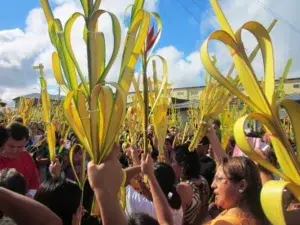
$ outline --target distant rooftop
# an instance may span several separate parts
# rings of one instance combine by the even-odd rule
[[[13,99],[15,101],[22,97],[29,99],[40,99],[40,93],[34,93],[30,94],[22,96],[17,97]],[[63,100],[64,98],[64,96],[54,95],[49,94],[50,100]]]

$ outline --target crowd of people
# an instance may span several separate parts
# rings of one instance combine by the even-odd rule
[[[165,141],[163,160],[159,157],[153,131],[149,129],[149,138],[152,144],[151,155],[136,146],[124,145],[123,141],[114,144],[113,150],[109,157],[98,166],[89,160],[89,156],[83,157],[84,149],[79,145],[75,134],[70,132],[65,140],[58,131],[56,136],[57,152],[55,161],[51,162],[49,158],[49,152],[42,123],[32,122],[27,126],[23,125],[22,119],[16,118],[14,122],[0,128],[0,207],[1,215],[0,224],[51,224],[76,225],[80,224],[127,225],[199,225],[203,224],[210,225],[224,224],[233,225],[260,225],[269,224],[262,209],[260,201],[260,194],[263,183],[273,179],[279,179],[246,156],[234,156],[235,142],[231,140],[226,150],[222,149],[220,142],[222,135],[220,131],[221,123],[217,121],[207,128],[206,136],[202,139],[194,151],[189,151],[189,141],[182,144],[175,144],[176,128],[169,128]],[[275,155],[266,137],[259,139],[269,148],[256,149],[258,153],[278,167]],[[79,185],[75,173],[80,177],[82,173],[87,173],[87,179],[84,185]],[[125,204],[120,204],[120,191],[123,187],[125,195]],[[286,191],[287,207],[295,200]],[[76,145],[73,156],[71,164],[69,155],[70,147]]]

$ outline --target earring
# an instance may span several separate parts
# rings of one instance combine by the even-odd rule
[[[239,193],[243,193],[243,190],[241,189],[240,188]]]

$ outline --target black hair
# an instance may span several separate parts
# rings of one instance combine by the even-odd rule
[[[5,144],[9,136],[8,130],[6,128],[2,126],[0,126],[0,148]]]
[[[200,142],[202,145],[209,145],[210,143],[210,142],[207,136],[204,136]]]
[[[180,209],[181,205],[181,200],[179,195],[176,190],[175,184],[176,180],[176,176],[174,171],[172,167],[166,163],[160,162],[155,165],[154,172],[156,178],[160,186],[160,187],[164,193],[172,209],[176,209],[176,210]]]
[[[123,169],[129,167],[129,159],[123,151],[120,153],[120,155],[119,160],[121,164]]]
[[[183,177],[181,177],[185,180],[194,179],[198,179],[200,176],[200,163],[199,158],[197,152],[193,151],[189,151],[188,146],[189,148],[189,144],[182,144],[184,145],[180,145],[176,146],[174,150],[175,154],[175,159],[178,164],[183,168]]]
[[[128,225],[159,225],[158,221],[149,215],[144,213],[133,213],[135,214],[131,214],[128,219]]]
[[[169,142],[172,146],[173,145],[174,139],[174,137],[169,135],[165,138],[165,141]]]
[[[20,141],[24,139],[27,141],[29,138],[29,131],[27,127],[20,123],[13,122],[15,123],[11,123],[7,128],[9,134],[10,135],[8,136],[17,141]]]
[[[216,126],[221,127],[221,123],[219,119],[215,119],[213,122],[213,124],[218,125]]]
[[[23,118],[20,116],[16,116],[13,118],[13,122],[14,122],[18,123],[23,124]]]
[[[9,169],[7,168],[0,171],[0,187],[3,187],[21,195],[25,195],[27,190],[26,183],[24,176],[17,171],[16,169],[12,168]]]
[[[34,199],[48,207],[50,210],[60,217],[63,222],[63,225],[72,225],[72,218],[75,213],[80,205],[81,197],[81,190],[77,184],[71,180],[58,178],[53,178],[42,183],[35,196]]]

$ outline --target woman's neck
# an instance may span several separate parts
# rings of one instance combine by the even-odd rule
[[[235,206],[226,210],[225,211],[226,215],[227,213],[230,214],[243,214],[241,215],[245,214],[247,215],[251,214],[252,216],[252,213],[248,206],[246,205],[248,204],[241,204],[236,206]]]

